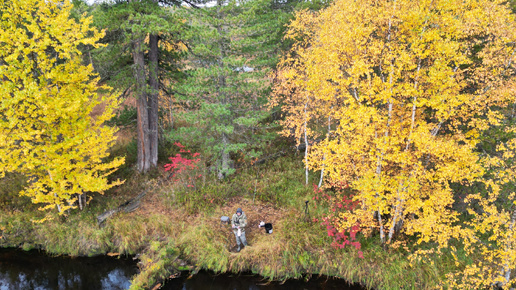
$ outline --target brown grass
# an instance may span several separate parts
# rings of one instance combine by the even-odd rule
[[[217,208],[207,216],[202,212],[193,215],[189,214],[179,207],[175,207],[166,202],[163,202],[163,197],[159,192],[159,190],[148,193],[142,200],[140,208],[134,212],[129,214],[127,218],[133,218],[137,216],[142,216],[159,215],[166,216],[172,224],[180,225],[181,224],[192,224],[198,222],[206,223],[210,228],[220,230],[231,243],[228,250],[235,251],[236,243],[234,235],[230,225],[226,225],[221,222],[220,217],[225,216],[232,217],[238,207],[242,208],[248,219],[248,225],[246,228],[246,237],[249,243],[254,245],[262,239],[260,237],[267,238],[264,228],[259,228],[260,221],[273,223],[274,231],[281,230],[281,225],[279,222],[286,217],[287,211],[259,201],[254,201],[240,197],[231,199],[224,205]]]

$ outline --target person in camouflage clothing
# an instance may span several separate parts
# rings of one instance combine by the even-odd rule
[[[245,214],[242,210],[241,208],[238,208],[236,212],[233,216],[231,220],[231,224],[236,238],[237,246],[237,252],[240,252],[241,248],[242,243],[244,245],[242,246],[247,246],[247,242],[245,236],[245,228],[247,224],[247,218]]]

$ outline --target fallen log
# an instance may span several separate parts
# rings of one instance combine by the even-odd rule
[[[127,212],[131,212],[137,209],[140,205],[140,199],[144,197],[147,193],[146,189],[136,197],[118,206],[117,208],[106,211],[103,213],[97,216],[97,224],[101,227],[102,227],[105,221],[113,215],[121,211]]]

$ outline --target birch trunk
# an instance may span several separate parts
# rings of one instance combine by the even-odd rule
[[[305,185],[308,185],[308,160],[307,162],[308,156],[308,150],[309,144],[308,146],[307,127],[307,118],[308,118],[307,114],[307,110],[308,100],[305,104],[304,111],[305,115],[304,130],[304,141],[306,146],[305,147]]]
[[[380,235],[381,243],[384,244],[385,242],[385,235],[383,223],[381,215],[382,213],[380,203],[380,194],[377,190],[376,194],[377,202],[378,218],[380,229]],[[391,123],[393,105],[392,100],[388,100],[388,110],[387,123],[384,135],[385,137],[385,141],[386,143],[389,136],[389,132]],[[380,154],[378,161],[376,171],[378,182],[381,182],[382,167],[383,157],[385,155],[385,151]],[[392,88],[394,69],[394,58],[391,62],[391,66],[389,74],[389,82],[391,93],[393,93]],[[391,40],[392,19],[389,19],[386,46]],[[382,81],[386,82],[383,72],[382,66],[380,64],[380,73],[382,76]],[[389,46],[387,51],[391,52],[391,48]],[[395,6],[392,8],[395,9]]]
[[[325,162],[326,158],[326,154],[324,154],[323,157],[323,163],[320,178],[318,186],[319,189],[322,185],[323,180],[324,176]],[[327,137],[327,141],[329,141],[329,139],[331,128],[331,116],[328,116],[328,128]]]
[[[511,267],[515,267],[515,265],[511,265],[510,266],[509,261],[506,261],[502,268],[501,273],[500,271],[500,276],[503,277],[504,282],[499,282],[497,286],[501,288],[502,288],[510,282],[511,271]],[[514,229],[514,227],[516,223],[516,209],[512,212],[511,221],[509,228],[509,235],[506,244],[506,252],[509,252],[514,246],[513,241],[513,237],[512,233]]]
[[[83,210],[82,200],[83,194],[78,194],[78,201],[80,210]]]
[[[59,204],[57,202],[56,206],[58,210],[59,213],[61,213],[61,208]],[[52,175],[51,174],[49,170],[47,170],[48,173],[51,181],[53,181]],[[54,195],[56,198],[56,199],[58,198],[56,193],[54,193]]]
[[[399,196],[407,189],[405,188],[402,181],[398,190],[397,195],[397,203],[395,209],[395,213],[393,219],[392,224],[389,231],[388,240],[389,244],[392,240],[394,234],[401,230],[403,223],[403,207],[404,199]],[[415,127],[415,118],[417,106],[416,105],[417,100],[417,96],[414,96],[411,114],[411,125],[409,133],[407,138],[407,142],[404,151],[406,152],[409,150],[411,142],[413,131]],[[421,59],[419,59],[414,84],[414,88],[417,89],[418,85],[418,79],[421,66]],[[405,170],[406,162],[403,167],[403,173]]]

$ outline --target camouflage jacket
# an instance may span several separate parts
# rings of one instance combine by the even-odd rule
[[[244,232],[247,224],[247,218],[244,212],[241,212],[243,213],[239,216],[235,213],[232,218],[231,221],[231,225],[235,227],[240,227],[241,231]],[[233,228],[233,230],[236,234],[237,231],[237,228]]]

